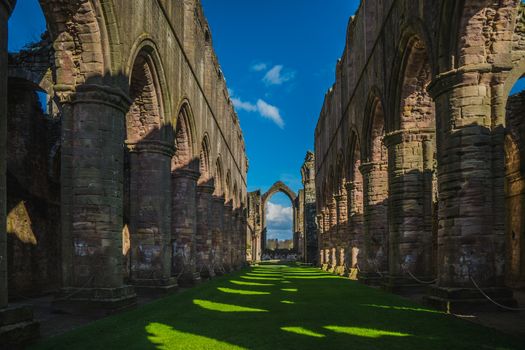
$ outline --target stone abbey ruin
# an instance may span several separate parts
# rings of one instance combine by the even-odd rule
[[[38,337],[39,323],[33,316],[30,299],[51,294],[53,308],[65,313],[99,312],[106,315],[135,307],[138,295],[164,295],[260,261],[266,242],[266,202],[277,191],[289,196],[293,210],[293,248],[301,262],[400,294],[423,289],[429,305],[452,311],[489,304],[481,289],[496,303],[511,308],[519,306],[512,293],[525,288],[525,93],[511,94],[512,87],[525,73],[525,5],[519,0],[362,0],[356,15],[349,19],[345,49],[336,66],[335,83],[326,95],[314,134],[315,152],[307,152],[301,172],[303,187],[297,194],[280,180],[265,192],[247,192],[248,161],[243,135],[212,42],[212,35],[199,0],[39,0],[49,28],[39,41],[14,54],[7,51],[7,23],[17,0],[0,0],[0,250],[0,344],[14,344]],[[48,96],[44,107],[40,102],[41,94]]]
[[[482,288],[501,304],[513,306],[512,289],[525,288],[525,200],[523,107],[525,94],[509,96],[512,87],[525,72],[525,6],[519,1],[408,1],[363,1],[356,15],[349,21],[345,51],[336,66],[336,82],[327,94],[315,132],[317,218],[319,225],[319,262],[326,269],[356,273],[365,283],[380,284],[392,291],[416,287],[423,281],[431,285],[427,298],[434,305],[447,308],[486,301],[474,284]]]

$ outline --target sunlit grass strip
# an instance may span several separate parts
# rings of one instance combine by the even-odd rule
[[[411,307],[394,306],[388,305],[367,304],[361,304],[364,306],[377,308],[386,309],[398,310],[411,311],[423,312],[434,313],[444,313],[441,311],[423,308]]]
[[[302,327],[281,327],[280,329],[284,331],[301,335],[309,336],[318,338],[322,338],[326,336],[323,334],[317,333]]]
[[[222,292],[231,294],[250,295],[267,295],[272,294],[269,292],[254,291],[246,290],[242,290],[227,288],[222,287],[218,287],[217,289]]]
[[[271,283],[250,282],[249,282],[233,280],[228,281],[233,284],[247,286],[275,286],[275,284]]]
[[[338,333],[342,333],[357,336],[371,338],[377,338],[385,336],[406,337],[411,335],[411,334],[396,332],[387,331],[368,328],[353,327],[333,326],[326,326],[322,328]]]
[[[309,276],[310,275],[304,276],[296,276],[286,275],[286,278],[295,279],[335,279],[342,278],[342,277],[335,275],[327,275]]]
[[[268,312],[268,310],[253,308],[236,305],[219,303],[214,302],[205,300],[195,299],[192,301],[196,305],[208,310],[223,312]]]
[[[295,302],[288,300],[283,300],[279,302],[282,302],[280,303],[287,304],[295,304]]]
[[[284,288],[280,290],[283,290],[281,291],[292,292],[298,292],[298,289],[296,288]]]
[[[269,277],[265,277],[247,276],[240,276],[240,278],[252,280],[266,280],[275,281],[282,280],[282,278]]]
[[[244,350],[245,348],[199,335],[176,330],[167,325],[159,323],[150,323],[144,328],[148,334],[148,339],[151,343],[156,345],[158,349],[182,350],[186,350],[191,346],[188,344],[198,344],[199,348],[203,349],[226,350]]]
[[[280,277],[284,276],[282,274],[268,273],[247,273],[244,275],[250,276],[267,277]]]

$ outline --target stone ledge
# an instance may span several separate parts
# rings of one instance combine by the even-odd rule
[[[33,320],[33,310],[31,306],[21,306],[19,307],[10,307],[0,310],[0,327],[11,325],[22,322]]]
[[[358,281],[366,285],[371,286],[381,286],[383,279],[383,277],[379,274],[375,272],[359,272],[358,275]]]
[[[72,288],[74,287],[63,288],[58,292],[53,301],[52,305],[55,310],[73,314],[87,314],[106,315],[116,313],[135,307],[137,303],[136,298],[136,294],[133,286],[124,286],[117,288]]]
[[[425,284],[419,283],[413,279],[409,277],[403,276],[396,276],[388,275],[383,278],[382,283],[382,288],[387,291],[392,293],[401,294],[411,294],[424,293],[429,289],[429,284]],[[418,279],[422,281],[430,281],[435,278],[428,276],[417,276]]]
[[[40,324],[33,319],[33,309],[29,306],[22,306],[20,307],[10,307],[0,310],[0,344],[9,346],[8,349],[15,349],[22,348],[38,338],[40,334],[39,332]]]
[[[192,287],[202,282],[200,275],[198,272],[185,272],[187,273],[183,273],[179,278],[178,276],[178,282],[179,286],[184,287]]]
[[[432,286],[428,289],[428,294],[424,299],[426,304],[437,309],[451,313],[458,313],[482,310],[496,310],[501,311],[501,308],[495,305],[485,298],[477,289],[471,288],[447,288]],[[517,301],[513,298],[513,293],[511,289],[502,287],[503,288],[485,288],[484,292],[497,302],[508,307],[517,307]]]
[[[145,296],[160,296],[170,294],[177,291],[178,289],[177,279],[174,277],[166,279],[134,279],[130,282],[133,286],[137,294]]]
[[[39,338],[39,334],[40,324],[34,321],[25,321],[27,322],[22,322],[11,325],[5,326],[0,327],[0,344],[7,346],[5,349],[24,349],[26,345],[27,345]]]

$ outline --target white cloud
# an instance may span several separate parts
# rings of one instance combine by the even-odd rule
[[[268,71],[263,78],[263,82],[268,85],[280,85],[288,81],[292,80],[295,76],[295,72],[291,71],[283,71],[283,65],[276,65]]]
[[[240,110],[244,110],[249,112],[253,112],[257,111],[257,106],[254,105],[248,102],[243,101],[239,98],[235,97],[236,98],[232,98],[232,102],[235,108],[236,108]]]
[[[261,117],[272,120],[274,123],[282,129],[284,128],[284,122],[277,107],[270,104],[259,98],[256,105],[246,101],[242,101],[239,97],[232,97],[231,99],[234,106],[237,110],[241,110],[249,112],[258,112]]]
[[[261,63],[256,63],[251,66],[251,70],[258,72],[262,71],[267,69],[267,64],[265,63],[259,62]]]
[[[267,237],[268,239],[277,238],[282,240],[285,239],[292,239],[293,221],[293,211],[291,206],[287,207],[269,202],[268,201],[266,209],[266,215]]]
[[[284,128],[284,122],[277,107],[269,104],[260,98],[257,102],[257,109],[260,115],[266,118],[271,120],[282,129]]]
[[[292,206],[287,207],[277,204],[272,203],[268,201],[266,211],[266,220],[268,224],[272,223],[273,225],[278,224],[279,226],[282,224],[286,224],[290,225],[292,221]]]

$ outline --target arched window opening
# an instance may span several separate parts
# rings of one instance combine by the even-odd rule
[[[269,197],[265,205],[265,221],[266,225],[265,230],[265,248],[263,252],[263,259],[285,259],[294,252],[295,247],[294,244],[293,219],[293,204],[288,196],[281,192],[278,192]]]

